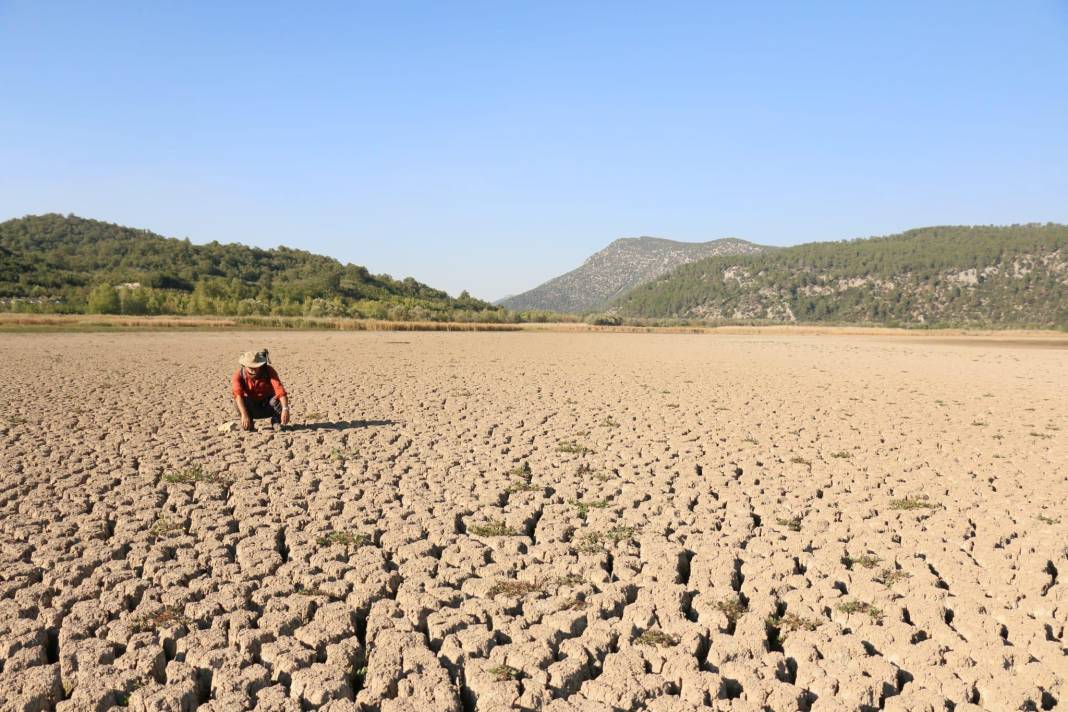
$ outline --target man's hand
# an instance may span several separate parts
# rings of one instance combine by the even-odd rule
[[[290,412],[288,407],[284,407],[281,412],[281,417],[280,415],[282,425],[288,425],[290,421]]]
[[[252,424],[252,420],[250,416],[246,413],[241,413],[241,426],[242,430],[247,431],[251,429]]]

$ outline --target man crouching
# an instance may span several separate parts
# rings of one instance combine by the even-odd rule
[[[279,423],[285,425],[289,423],[290,417],[287,394],[275,369],[269,365],[268,351],[265,349],[258,352],[246,352],[238,359],[241,367],[232,377],[232,391],[235,403],[241,418],[241,429],[247,431],[254,430],[254,420],[270,418],[272,424]]]

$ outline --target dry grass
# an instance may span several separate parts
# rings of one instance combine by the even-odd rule
[[[467,525],[467,533],[477,536],[484,537],[509,536],[516,536],[520,534],[515,528],[508,526],[504,520],[496,520],[481,524]]]
[[[679,641],[676,637],[668,634],[658,629],[650,629],[645,631],[634,640],[635,644],[659,647],[673,647],[677,645]]]
[[[173,606],[166,606],[153,613],[140,615],[132,621],[132,626],[135,632],[152,632],[162,629],[179,626],[189,626],[191,621],[180,608]]]
[[[174,521],[164,517],[160,517],[149,530],[149,534],[160,537],[170,536],[184,531],[183,525],[179,522]]]
[[[904,571],[888,568],[884,568],[874,580],[888,588],[892,588],[896,584],[910,578],[910,574]]]
[[[508,579],[500,579],[488,590],[487,595],[492,598],[502,595],[515,598],[521,598],[532,593],[538,592],[542,590],[540,586],[534,583]]]
[[[368,545],[372,543],[372,537],[368,534],[346,530],[341,530],[332,532],[318,538],[316,542],[319,547],[326,547],[336,545],[341,545],[353,549]]]
[[[939,505],[932,503],[926,495],[922,495],[915,497],[909,497],[892,500],[889,507],[893,510],[900,510],[907,511],[919,509],[933,509],[938,507]]]

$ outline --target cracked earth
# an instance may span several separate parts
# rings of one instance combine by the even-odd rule
[[[1068,467],[1068,350],[992,343],[853,337],[510,333],[506,334],[260,333],[4,334],[0,346],[6,377],[0,427],[0,710],[45,710],[486,711],[495,710],[1051,710],[1068,706]],[[292,397],[294,428],[223,433],[217,426],[234,418],[227,385],[241,351],[267,347]]]

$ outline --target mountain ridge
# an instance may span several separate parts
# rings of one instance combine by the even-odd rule
[[[649,236],[618,238],[585,259],[580,266],[524,292],[498,300],[495,304],[514,310],[543,310],[570,313],[580,313],[598,310],[628,291],[681,265],[701,258],[715,255],[758,252],[769,248],[735,238],[724,238],[703,242],[684,242]]]
[[[1068,326],[1068,226],[1054,223],[1032,223],[1006,226],[940,226],[919,228],[893,235],[834,242],[809,243],[745,256],[705,258],[682,266],[621,296],[607,309],[612,314],[632,318],[698,319],[703,321],[824,322],[918,326],[1034,326],[1046,328]]]

